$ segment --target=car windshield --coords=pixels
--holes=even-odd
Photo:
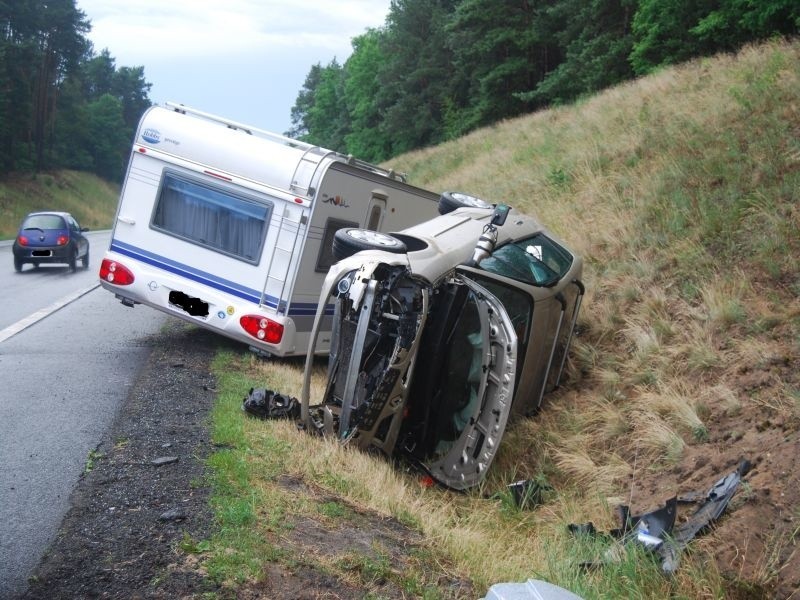
[[[551,286],[558,282],[563,275],[567,273],[572,263],[572,257],[569,253],[543,234],[536,234],[535,236],[509,243],[496,249],[491,256],[484,259],[480,264],[481,269],[520,281],[537,286]]]
[[[33,215],[26,218],[21,229],[65,229],[66,226],[62,217],[58,215],[43,214],[41,215]]]

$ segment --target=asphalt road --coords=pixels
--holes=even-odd
[[[91,234],[91,268],[72,273],[64,266],[43,266],[34,271],[27,265],[21,274],[14,272],[10,245],[0,245],[0,598],[12,597],[25,590],[28,577],[55,534],[69,504],[70,493],[127,394],[150,351],[151,336],[157,333],[168,317],[145,307],[127,308],[96,283],[99,264],[109,239],[108,231]]]

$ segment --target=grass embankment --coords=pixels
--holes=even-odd
[[[587,290],[566,386],[550,396],[538,417],[516,423],[509,430],[483,489],[464,495],[426,488],[382,459],[350,451],[297,432],[292,424],[244,419],[239,407],[250,385],[261,386],[300,396],[302,362],[270,362],[226,354],[219,358],[220,391],[213,435],[228,448],[214,457],[220,536],[207,542],[209,570],[235,586],[264,577],[268,560],[290,566],[315,559],[339,577],[356,577],[369,590],[371,579],[345,559],[293,555],[278,542],[298,518],[322,511],[313,499],[281,490],[277,479],[288,474],[350,504],[393,516],[423,532],[431,553],[427,558],[473,581],[478,598],[494,582],[541,578],[566,587],[585,598],[716,598],[747,592],[763,598],[796,566],[787,566],[798,537],[796,502],[789,508],[787,529],[775,525],[768,538],[736,539],[747,523],[724,535],[710,534],[696,541],[673,579],[662,577],[658,565],[632,553],[606,568],[585,572],[576,565],[600,551],[566,534],[566,523],[593,521],[602,530],[615,526],[612,507],[646,488],[661,502],[669,496],[657,484],[689,477],[705,461],[734,454],[736,442],[773,427],[776,439],[797,444],[800,402],[796,371],[800,361],[800,236],[800,44],[772,43],[733,55],[698,61],[621,86],[571,106],[541,112],[478,131],[457,141],[401,157],[390,165],[426,188],[462,190],[536,215],[586,259],[585,280]],[[519,512],[503,493],[506,483],[531,476],[546,479],[555,489],[542,507]],[[453,593],[437,585],[422,561],[419,571],[383,574],[399,578],[410,596],[449,597]],[[732,543],[738,563],[719,564],[720,547]],[[773,498],[791,484],[776,465]],[[742,499],[758,508],[758,489]],[[738,423],[740,431],[731,437],[730,423]]]
[[[108,182],[88,173],[72,171],[58,171],[49,173],[27,174],[14,174],[0,180],[0,240],[14,239],[23,216],[31,212],[41,210],[53,210],[70,212],[82,226],[92,229],[109,229],[112,225],[119,195],[119,186]]]

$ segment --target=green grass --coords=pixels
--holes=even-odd
[[[261,556],[276,556],[280,554],[279,549],[266,542],[256,527],[258,508],[265,500],[251,484],[251,474],[246,461],[247,449],[244,443],[243,429],[238,407],[232,398],[247,383],[240,375],[231,369],[232,358],[229,353],[221,352],[217,358],[214,367],[216,372],[228,374],[219,378],[219,396],[212,413],[212,443],[220,448],[207,459],[213,491],[211,502],[216,522],[216,532],[213,539],[188,543],[184,551],[191,552],[202,551],[207,553],[206,567],[211,578],[216,581],[231,581],[239,583],[258,576],[261,566]]]

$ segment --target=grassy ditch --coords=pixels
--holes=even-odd
[[[243,396],[253,385],[299,393],[300,365],[264,363],[253,357],[224,352],[213,366],[218,379],[218,398],[214,413],[213,442],[222,448],[211,459],[218,533],[198,548],[208,556],[204,566],[212,577],[234,590],[258,589],[274,566],[308,579],[307,571],[321,572],[341,586],[359,590],[367,597],[473,598],[482,596],[491,583],[537,578],[560,584],[587,598],[623,597],[633,588],[639,597],[664,597],[676,591],[688,597],[700,597],[706,589],[719,589],[718,575],[701,562],[690,558],[684,566],[684,575],[676,581],[661,577],[657,563],[636,548],[626,549],[604,568],[590,571],[580,568],[581,562],[602,559],[612,546],[607,540],[574,538],[565,528],[588,509],[605,524],[612,525],[612,511],[602,494],[576,502],[574,489],[552,493],[536,511],[519,509],[501,484],[517,475],[502,467],[485,487],[464,495],[425,486],[419,476],[382,458],[343,448],[338,444],[305,434],[289,421],[264,422],[248,417],[240,410]],[[405,531],[403,545],[355,549],[348,529],[356,530],[370,521],[389,519]],[[318,389],[325,383],[321,364],[314,381]],[[312,544],[295,542],[296,530]]]
[[[369,597],[451,597],[480,597],[492,583],[540,578],[563,586],[586,598],[661,598],[786,597],[800,576],[795,498],[800,491],[795,460],[800,453],[800,134],[800,43],[776,42],[666,70],[568,106],[501,123],[447,144],[399,157],[391,166],[426,188],[462,190],[537,216],[585,258],[587,295],[571,355],[568,382],[549,397],[539,416],[511,425],[483,488],[463,495],[423,486],[416,476],[376,458],[298,432],[291,423],[248,420],[239,409],[250,386],[300,395],[301,361],[260,362],[253,358],[223,353],[215,366],[221,389],[214,419],[215,440],[223,448],[213,458],[219,534],[205,543],[208,572],[237,591],[276,582],[275,569],[296,575],[312,569]],[[566,524],[592,521],[602,531],[616,526],[612,507],[623,502],[641,512],[682,491],[701,489],[731,469],[743,455],[754,459],[758,465],[718,528],[695,541],[674,578],[665,579],[653,561],[631,549],[601,569],[585,571],[578,564],[605,554],[607,542],[577,539],[567,534]],[[383,518],[403,526],[413,551],[404,559],[391,543],[367,551],[332,532]],[[536,509],[520,511],[509,500],[505,485],[521,477],[547,481],[554,489]],[[297,530],[318,543],[302,545]],[[322,386],[322,366],[315,385]]]

